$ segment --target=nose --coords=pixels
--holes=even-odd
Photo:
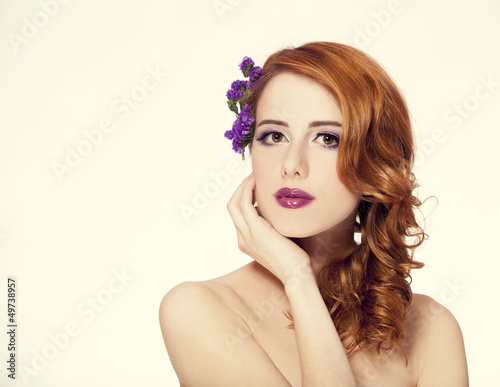
[[[303,178],[307,176],[308,172],[308,164],[306,158],[305,150],[297,146],[292,145],[288,148],[283,161],[281,169],[281,177],[298,177]]]

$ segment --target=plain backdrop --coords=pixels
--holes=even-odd
[[[103,386],[174,386],[179,385],[163,343],[158,320],[158,308],[163,295],[179,282],[203,280],[223,275],[251,261],[238,250],[234,227],[225,206],[237,186],[251,170],[250,159],[243,161],[223,136],[235,117],[227,108],[225,94],[233,80],[242,78],[238,65],[246,54],[261,66],[269,54],[281,48],[323,39],[353,45],[373,56],[387,70],[406,97],[411,112],[419,151],[415,171],[420,199],[435,195],[423,208],[429,240],[415,255],[426,267],[413,273],[413,291],[433,297],[451,310],[460,323],[465,339],[471,386],[500,386],[498,367],[498,275],[500,255],[496,243],[499,234],[498,171],[500,76],[500,3],[495,0],[288,1],[226,0],[168,1],[78,0],[0,1],[0,287],[0,321],[7,332],[7,277],[17,282],[16,381],[8,379],[5,365],[0,370],[0,386],[74,387]],[[0,335],[0,359],[8,359],[7,334]]]

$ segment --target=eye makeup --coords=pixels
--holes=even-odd
[[[287,141],[276,141],[268,142],[270,137],[281,140],[281,139],[286,138],[284,134],[278,131],[274,130],[266,130],[261,135],[256,138],[256,141],[259,141],[262,145],[267,146],[274,146],[282,142],[289,142]],[[314,142],[321,137],[327,138],[333,141],[332,145],[318,142],[322,147],[330,149],[335,149],[338,147],[340,140],[340,135],[334,132],[325,131],[323,132],[318,132],[314,138]],[[275,136],[281,136],[277,138]]]
[[[274,146],[274,144],[267,142],[266,139],[271,135],[275,136],[276,135],[283,136],[281,137],[285,138],[284,134],[278,131],[272,130],[267,130],[269,131],[264,131],[256,140],[260,142],[262,144],[266,146]]]
[[[319,133],[318,133],[315,139],[315,140],[322,136],[325,138],[330,138],[335,143],[331,144],[319,144],[326,148],[334,149],[338,147],[340,140],[340,135],[336,133],[332,132],[321,132]]]

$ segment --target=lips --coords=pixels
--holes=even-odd
[[[285,187],[277,191],[274,196],[280,205],[285,208],[289,208],[294,209],[303,207],[311,203],[315,198],[311,195],[306,192],[301,190],[297,188],[289,188]]]

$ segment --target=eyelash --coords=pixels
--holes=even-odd
[[[323,136],[328,136],[332,137],[336,140],[336,144],[332,145],[321,144],[321,146],[326,147],[324,148],[334,149],[338,147],[339,141],[340,139],[338,135],[328,132],[321,132],[316,135],[315,141],[318,137]],[[265,146],[274,146],[278,143],[271,144],[266,142],[265,139],[270,136],[268,135],[276,134],[280,135],[284,137],[284,136],[281,132],[275,131],[269,131],[264,133],[256,139],[260,142]]]

